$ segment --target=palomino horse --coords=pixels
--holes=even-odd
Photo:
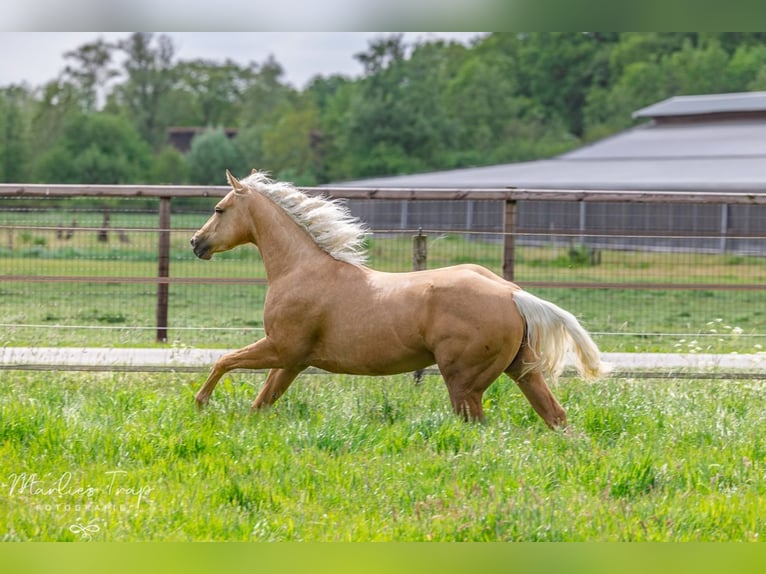
[[[264,386],[251,406],[256,410],[276,402],[300,372],[312,365],[329,372],[365,375],[386,375],[415,371],[436,364],[444,378],[454,411],[467,420],[483,420],[482,394],[504,372],[514,379],[537,413],[550,428],[566,426],[566,414],[544,381],[543,372],[554,378],[560,374],[571,346],[578,370],[585,378],[594,378],[605,372],[597,346],[571,313],[538,298],[478,265],[462,265],[418,272],[388,273],[366,268],[362,244],[366,232],[342,204],[322,198],[309,196],[287,183],[275,182],[256,170],[241,182],[226,171],[231,190],[215,207],[215,213],[190,240],[195,254],[203,259],[246,243],[256,244],[264,262],[269,286],[264,308],[265,337],[248,346],[219,358],[195,398],[200,407],[207,403],[221,376],[234,369],[270,369]]]

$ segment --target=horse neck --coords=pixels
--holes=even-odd
[[[270,199],[258,193],[253,193],[250,205],[250,210],[254,223],[254,238],[264,263],[268,281],[272,282],[276,279],[304,265],[310,260],[311,264],[315,265],[326,259],[332,259],[314,241],[306,231],[299,225],[280,207]]]

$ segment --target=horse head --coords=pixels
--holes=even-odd
[[[244,243],[253,242],[251,220],[246,199],[252,194],[251,190],[226,170],[226,175],[228,182],[232,189],[214,208],[214,213],[202,227],[189,240],[196,256],[202,259],[210,259],[214,253],[226,251]]]

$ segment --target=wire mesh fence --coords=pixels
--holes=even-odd
[[[766,343],[766,205],[753,205],[595,202],[567,201],[520,201],[510,229],[505,201],[467,198],[446,200],[350,199],[350,210],[368,224],[372,232],[367,243],[370,267],[390,271],[406,271],[413,268],[413,235],[425,235],[428,268],[464,263],[481,264],[507,277],[509,235],[513,236],[512,278],[523,287],[573,312],[593,334],[604,351],[760,352]],[[0,197],[0,345],[145,346],[155,344],[160,333],[158,300],[166,290],[164,340],[178,346],[238,347],[259,337],[263,329],[262,310],[267,290],[264,269],[256,249],[246,245],[204,261],[194,257],[188,239],[209,217],[215,198],[142,196],[76,197],[7,195]],[[162,271],[160,244],[167,241],[166,270]],[[162,201],[169,207],[169,223],[160,219]]]

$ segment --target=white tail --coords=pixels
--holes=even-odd
[[[539,366],[555,380],[562,372],[566,362],[568,349],[573,348],[576,360],[575,365],[579,373],[586,379],[594,379],[609,372],[609,366],[601,361],[600,351],[587,332],[571,313],[550,302],[541,299],[525,291],[520,290],[513,293],[514,301],[527,326],[527,343],[539,356],[538,362],[530,366],[530,370]]]

